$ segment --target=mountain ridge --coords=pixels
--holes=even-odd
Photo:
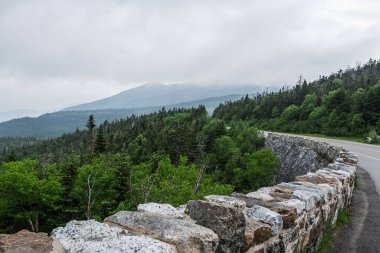
[[[81,129],[85,128],[86,121],[89,115],[93,114],[97,122],[100,123],[104,122],[105,120],[110,121],[127,117],[133,114],[138,115],[150,113],[158,111],[164,107],[167,109],[178,108],[186,108],[197,107],[202,103],[210,114],[221,103],[228,101],[234,101],[239,99],[245,95],[234,94],[225,96],[207,98],[193,101],[189,101],[178,104],[158,106],[133,108],[108,109],[98,110],[59,111],[50,113],[46,113],[37,117],[26,117],[15,119],[0,123],[0,137],[28,137],[47,138],[56,137],[65,133],[74,132],[76,128]]]
[[[146,84],[123,91],[109,97],[94,101],[65,108],[61,111],[97,110],[108,109],[137,108],[170,105],[191,102],[197,100],[205,99],[215,97],[219,97],[237,94],[243,95],[263,91],[263,87],[251,85],[210,85],[188,84],[168,84],[168,85],[160,83],[146,83]]]

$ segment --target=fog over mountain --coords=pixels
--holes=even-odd
[[[27,117],[34,117],[38,116],[42,114],[42,112],[30,110],[17,110],[13,111],[10,111],[0,112],[0,122],[2,122],[18,118]]]
[[[90,114],[94,115],[95,119],[97,123],[102,123],[105,121],[111,122],[117,119],[123,119],[133,115],[139,115],[157,112],[164,107],[167,110],[175,108],[195,108],[203,104],[210,115],[218,105],[227,101],[234,101],[240,99],[243,95],[229,95],[227,96],[215,97],[175,104],[171,104],[158,106],[143,107],[116,109],[96,109],[81,110],[79,109],[85,107],[78,107],[79,110],[57,111],[57,112],[44,114],[38,117],[26,117],[15,119],[0,123],[0,137],[25,137],[48,138],[60,136],[65,133],[69,133],[74,131],[77,129],[85,129],[86,122]]]
[[[166,85],[159,83],[150,83],[124,91],[113,96],[92,102],[66,108],[65,111],[90,110],[116,109],[127,108],[131,108],[152,107],[176,104],[209,98],[230,95],[241,95],[240,97],[248,94],[252,95],[258,92],[262,92],[265,88],[257,86],[243,85],[221,85],[217,86],[207,85],[181,84],[176,84]]]
[[[237,1],[220,0],[200,1],[169,0],[155,1],[148,0],[130,1],[111,0],[103,1],[59,0],[55,1],[47,0],[24,1],[18,0],[1,0],[0,8],[0,112],[27,109],[48,112],[56,111],[68,106],[101,99],[148,82],[212,84],[216,85],[255,84],[263,87],[277,85],[293,85],[301,74],[309,81],[317,79],[319,75],[329,75],[332,70],[345,69],[348,65],[355,66],[358,61],[365,62],[371,57],[376,59],[380,58],[380,0],[328,0],[312,1],[296,0],[280,1],[276,0],[258,1],[245,0]]]

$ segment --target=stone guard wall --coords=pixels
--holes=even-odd
[[[277,183],[295,180],[295,177],[306,174],[310,172],[314,172],[327,166],[335,160],[338,156],[340,151],[337,147],[303,138],[271,134],[269,133],[266,140],[266,146],[274,151],[281,162],[282,166],[274,182]]]
[[[105,219],[104,223],[93,221],[71,221],[66,226],[53,230],[52,236],[56,244],[60,243],[69,252],[186,252],[190,253],[203,252],[248,252],[252,253],[297,252],[315,252],[326,228],[330,225],[335,225],[339,210],[350,205],[357,165],[357,158],[351,153],[329,145],[300,138],[269,135],[267,145],[272,146],[282,161],[288,158],[283,154],[291,154],[294,163],[299,165],[303,168],[287,167],[297,169],[296,174],[302,171],[306,175],[292,175],[296,179],[289,183],[280,183],[271,187],[265,187],[247,194],[234,193],[230,196],[208,196],[201,200],[193,200],[178,208],[165,204],[150,203],[139,205],[137,212],[122,211]],[[291,149],[302,150],[297,157]],[[310,159],[305,162],[305,156]],[[315,152],[311,156],[308,152]]]

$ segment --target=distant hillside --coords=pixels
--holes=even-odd
[[[59,136],[65,133],[71,132],[77,130],[75,128],[84,129],[87,119],[90,114],[94,115],[97,123],[102,123],[106,120],[111,121],[116,119],[125,118],[133,114],[138,115],[149,113],[160,110],[163,106],[155,106],[151,107],[132,108],[122,109],[92,110],[62,111],[44,114],[36,118],[27,117],[11,120],[6,122],[0,123],[0,137],[28,137],[47,138]],[[177,108],[186,108],[197,107],[202,103],[206,108],[210,115],[214,109],[221,103],[228,101],[232,101],[240,99],[243,95],[228,95],[230,96],[215,97],[165,106],[168,109],[176,107]]]
[[[35,117],[41,115],[42,113],[37,111],[29,110],[14,110],[16,111],[12,111],[0,112],[0,122],[8,121],[9,120],[23,117],[27,117],[27,116],[31,117]]]
[[[66,108],[65,111],[92,110],[115,109],[131,108],[152,107],[167,105],[172,105],[192,101],[214,97],[226,96],[232,94],[250,94],[250,95],[265,90],[262,87],[245,85],[216,85],[212,86],[189,84],[175,84],[167,85],[156,83],[152,84],[147,84],[127,90],[113,96],[96,101]]]

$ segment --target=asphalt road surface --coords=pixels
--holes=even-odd
[[[331,252],[338,253],[349,253],[353,252],[358,253],[380,253],[380,201],[379,197],[380,187],[380,146],[353,142],[323,138],[314,137],[298,136],[305,138],[328,143],[335,146],[341,147],[357,155],[359,162],[359,168],[357,172],[359,179],[359,187],[354,192],[350,213],[350,224],[338,231],[336,235],[335,240],[331,248]],[[286,134],[286,135],[297,136],[299,135]]]

